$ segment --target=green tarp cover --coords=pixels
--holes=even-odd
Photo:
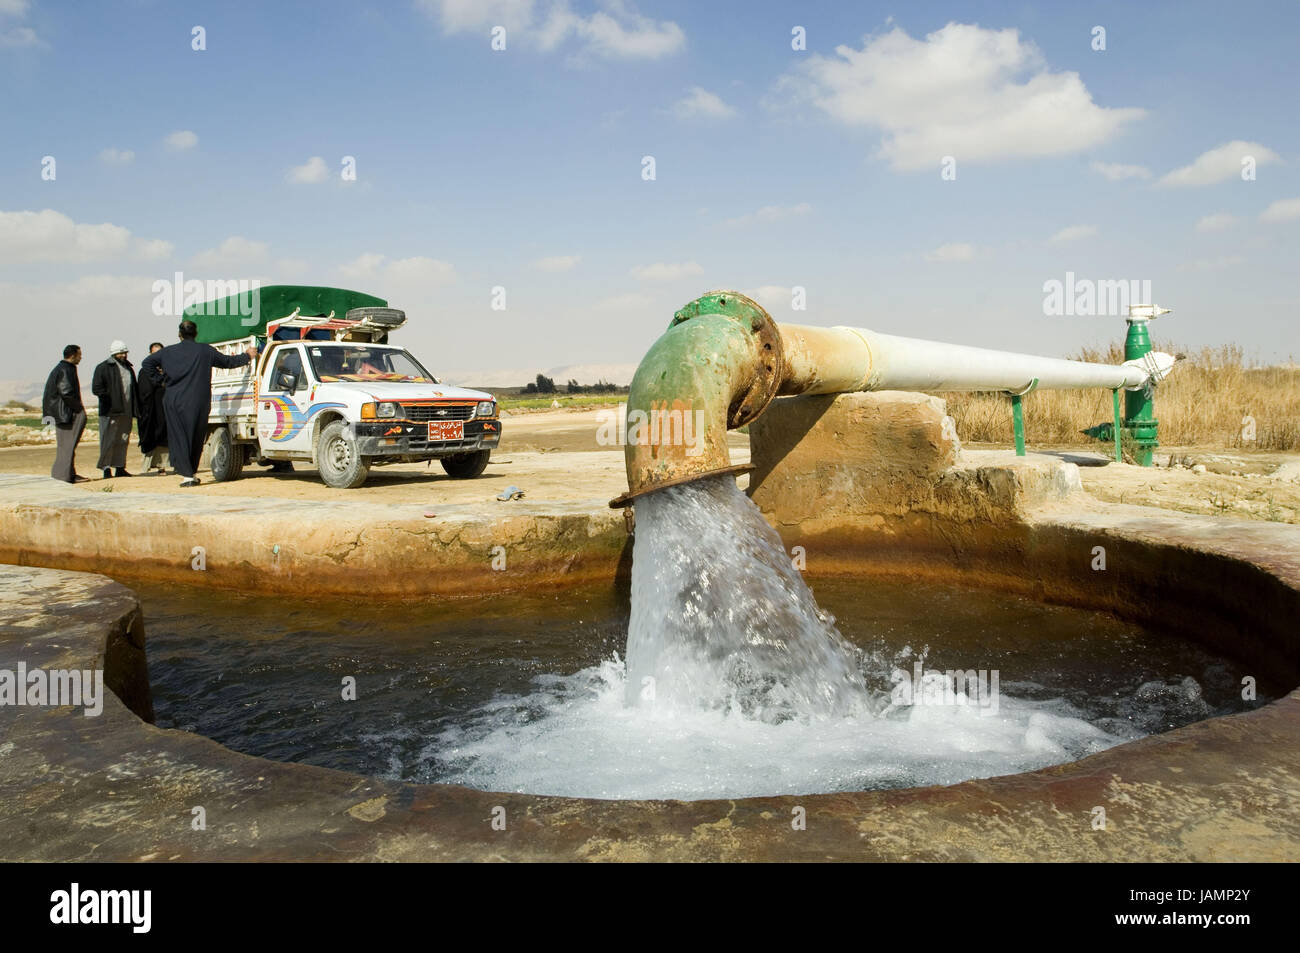
[[[254,334],[265,335],[267,322],[286,318],[297,309],[303,317],[326,316],[332,312],[336,318],[343,318],[348,310],[360,307],[387,307],[387,301],[374,296],[345,289],[314,286],[266,286],[240,294],[236,294],[189,306],[184,311],[184,316],[195,322],[198,328],[198,341],[205,343],[233,340]]]

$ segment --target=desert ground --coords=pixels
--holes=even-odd
[[[180,493],[235,497],[257,496],[301,500],[338,500],[340,494],[359,494],[369,502],[443,504],[489,501],[509,487],[519,487],[530,500],[609,500],[625,490],[622,449],[598,444],[602,410],[592,409],[515,412],[504,418],[503,441],[482,478],[465,481],[450,479],[437,464],[398,465],[373,469],[365,487],[350,491],[333,490],[321,483],[313,469],[299,463],[293,473],[277,474],[256,466],[247,467],[241,480],[220,484],[207,481],[196,489],[179,490],[177,476],[141,476],[103,480],[95,469],[98,439],[90,431],[77,450],[77,472],[92,479],[79,487],[85,492]],[[1289,451],[1234,451],[1164,446],[1156,454],[1157,467],[1143,468],[1111,461],[1104,446],[1090,449],[1076,446],[1031,446],[1031,452],[1052,454],[1078,464],[1085,489],[1102,500],[1160,507],[1186,512],[1287,523],[1300,523],[1300,453]],[[35,474],[49,472],[54,447],[43,444],[0,449],[0,472]],[[734,463],[748,461],[748,435],[733,432],[729,435]],[[127,469],[137,471],[140,459],[133,442]],[[967,443],[972,450],[1006,446],[992,443]]]

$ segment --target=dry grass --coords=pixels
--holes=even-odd
[[[1300,368],[1263,367],[1245,362],[1241,347],[1229,345],[1185,353],[1165,342],[1156,342],[1155,349],[1184,354],[1169,378],[1158,387],[1154,403],[1161,445],[1235,449],[1292,450],[1300,448]],[[1080,433],[1083,429],[1112,419],[1111,393],[1105,390],[1039,391],[1024,398],[1026,444],[1095,447],[1099,444]],[[962,441],[1009,444],[1013,442],[1010,402],[1004,395],[946,393],[944,398]],[[1084,349],[1072,359],[1112,364],[1123,363],[1122,345],[1112,344],[1108,350]],[[1254,419],[1255,439],[1250,441],[1245,433],[1247,416]]]

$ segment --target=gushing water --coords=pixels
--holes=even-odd
[[[776,534],[730,477],[716,477],[654,492],[638,500],[632,576],[632,608],[627,647],[627,704],[676,710],[718,710],[774,725],[793,718],[845,717],[869,713],[873,707],[856,650],[842,639],[829,616],[821,611]]]
[[[993,709],[975,704],[961,689],[944,704],[923,704],[942,675],[924,675],[914,694],[899,695],[908,659],[860,650],[842,639],[831,617],[820,609],[775,533],[729,476],[659,490],[638,500],[632,579],[632,608],[625,663],[617,657],[572,675],[536,679],[536,691],[524,697],[503,697],[435,738],[421,756],[438,765],[438,778],[487,789],[612,798],[749,796],[933,784],[1029,770],[1103,749],[1138,734],[1121,722],[1110,732],[1084,720],[1086,714],[1061,698],[1038,701],[1005,698]]]

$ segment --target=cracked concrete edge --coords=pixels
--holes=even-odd
[[[1204,721],[1041,771],[935,788],[693,802],[620,802],[481,792],[452,786],[393,783],[305,765],[278,763],[238,754],[206,738],[149,726],[113,697],[96,720],[62,709],[7,711],[0,741],[0,855],[3,859],[204,860],[968,860],[1179,861],[1300,860],[1300,691],[1256,711]],[[88,646],[103,646],[135,605],[127,590],[101,577],[6,566],[11,591],[23,592],[21,624],[5,625],[0,644],[5,657],[39,648],[86,657]],[[1041,534],[1043,570],[1062,557],[1055,541],[1094,531],[1095,513],[1057,522],[1044,510],[1025,538]],[[1157,527],[1133,526],[1142,514],[1121,514],[1106,526],[1115,541],[1169,548]],[[1285,638],[1300,607],[1300,585],[1271,576],[1289,601],[1274,618],[1270,638]],[[789,821],[796,806],[808,812],[808,830],[794,832]],[[191,810],[204,805],[209,829],[192,831]],[[507,830],[495,832],[490,824],[495,807],[506,809]],[[1107,829],[1093,829],[1094,808],[1106,808]]]
[[[629,542],[622,515],[599,503],[512,503],[505,513],[489,504],[440,506],[434,519],[424,517],[425,507],[357,502],[333,503],[248,499],[202,499],[180,507],[173,497],[150,494],[92,496],[41,477],[6,476],[0,483],[0,562],[109,573],[127,579],[151,579],[261,592],[300,592],[304,584],[319,593],[351,594],[361,590],[377,596],[450,595],[533,586],[564,578],[567,583],[604,578],[625,562]],[[498,572],[492,561],[503,550],[507,569]]]

